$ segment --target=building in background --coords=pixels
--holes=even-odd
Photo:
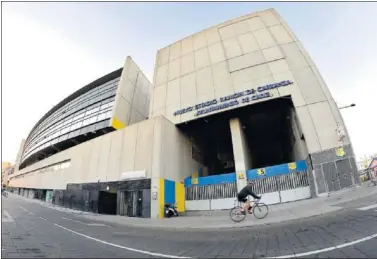
[[[7,185],[8,181],[8,176],[12,174],[13,172],[13,167],[11,163],[9,162],[2,162],[1,171],[1,180],[2,186],[5,185]]]
[[[361,158],[357,164],[358,170],[368,169],[369,166],[372,161],[376,156],[377,158],[377,154],[373,154],[375,155],[366,156],[365,154],[364,158]]]
[[[370,174],[370,178],[375,185],[376,185],[377,181],[377,157],[374,157],[370,163],[368,167],[368,170]]]
[[[264,203],[273,204],[310,198],[343,189],[360,183],[351,142],[338,108],[326,84],[314,63],[296,36],[275,10],[269,9],[224,22],[173,43],[157,52],[153,85],[146,78],[131,58],[127,58],[124,67],[93,82],[69,96],[51,110],[36,124],[20,149],[16,173],[10,178],[10,185],[20,194],[47,199],[51,197],[52,202],[65,206],[102,213],[142,217],[163,217],[165,203],[176,203],[180,212],[188,211],[228,209],[233,206],[236,193],[249,181],[254,182],[258,193],[263,194]]]

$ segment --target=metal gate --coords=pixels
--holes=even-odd
[[[296,172],[288,174],[269,177],[251,180],[248,180],[248,182],[253,183],[254,192],[263,194],[266,193],[278,192],[309,186],[308,171],[303,171],[301,172]]]
[[[236,182],[232,183],[228,183],[212,185],[200,186],[194,185],[187,187],[186,188],[186,200],[206,200],[230,198],[236,197],[237,193],[237,187]]]
[[[142,190],[139,190],[135,191],[120,191],[118,192],[119,200],[118,204],[119,208],[118,213],[123,216],[134,217],[141,217],[142,215],[142,198],[143,194]]]

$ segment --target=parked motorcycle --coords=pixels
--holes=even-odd
[[[179,215],[177,209],[177,207],[173,204],[165,204],[165,217],[169,218],[174,217],[178,217]]]
[[[0,191],[2,192],[2,196],[7,197],[8,197],[8,193],[4,190]]]

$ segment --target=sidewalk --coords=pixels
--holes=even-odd
[[[69,209],[41,201],[20,196],[13,194],[12,196],[17,197],[32,202],[37,203],[45,207],[74,214],[77,216],[88,220],[100,222],[104,224],[109,224],[113,223],[127,226],[151,228],[178,229],[215,229],[238,228],[255,226],[272,224],[313,217],[333,212],[342,210],[343,208],[335,206],[338,204],[377,194],[377,186],[363,186],[341,191],[337,193],[333,193],[328,196],[305,200],[269,206],[269,213],[265,219],[256,219],[253,215],[249,215],[243,222],[238,223],[232,222],[229,216],[229,211],[203,212],[203,216],[185,216],[167,219],[156,219],[134,218],[112,215],[103,215]]]
[[[97,221],[104,223],[114,223],[128,226],[152,228],[177,229],[213,229],[238,228],[272,224],[318,216],[337,211],[343,210],[343,208],[335,206],[338,204],[377,194],[377,188],[373,187],[357,187],[336,193],[331,194],[330,197],[322,197],[295,202],[288,203],[269,206],[269,213],[265,219],[256,219],[253,215],[249,215],[243,222],[238,223],[232,222],[229,216],[229,211],[219,212],[223,215],[197,216],[188,216],[166,219],[154,219],[132,218],[122,216],[102,215],[80,215],[80,217],[90,220]]]

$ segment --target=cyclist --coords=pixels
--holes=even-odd
[[[252,183],[249,183],[238,193],[237,198],[239,202],[243,202],[243,212],[244,212],[248,211],[251,215],[252,212],[251,211],[252,207],[248,198],[249,195],[256,199],[260,200],[262,196],[258,196],[253,192]]]

